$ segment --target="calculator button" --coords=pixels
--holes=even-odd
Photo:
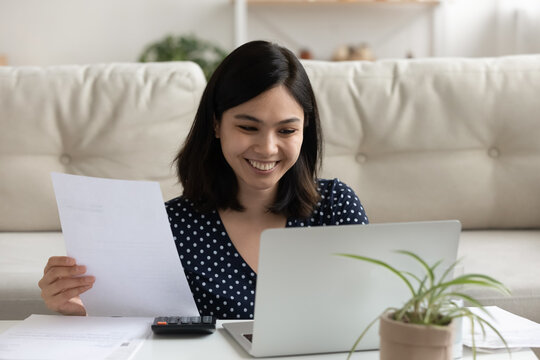
[[[190,322],[190,318],[188,317],[180,317],[180,320],[181,324],[189,324]]]
[[[202,322],[206,324],[211,324],[212,322],[212,316],[203,316],[202,318]]]
[[[201,322],[201,318],[197,316],[198,317],[191,317],[191,322],[194,324],[200,324]]]
[[[180,317],[170,317],[168,321],[169,324],[178,324],[180,320]]]

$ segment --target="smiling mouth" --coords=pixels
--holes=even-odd
[[[276,166],[279,161],[267,162],[261,162],[247,159],[248,163],[257,170],[266,171],[272,170]]]

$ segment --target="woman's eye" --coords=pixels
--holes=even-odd
[[[280,133],[283,134],[287,135],[292,134],[296,132],[296,129],[284,129],[280,130]]]
[[[243,130],[246,131],[256,131],[257,129],[257,128],[249,126],[239,125],[238,127]]]

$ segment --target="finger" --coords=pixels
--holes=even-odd
[[[73,289],[86,286],[91,285],[95,282],[95,276],[83,276],[85,277],[64,278],[56,281],[43,288],[42,289],[42,296],[44,299],[56,296],[56,295],[70,291]]]
[[[86,285],[79,287],[70,289],[61,293],[60,293],[46,301],[47,306],[52,310],[59,311],[62,306],[70,300],[85,292],[89,290],[94,285]]]
[[[72,266],[76,265],[76,260],[73,258],[65,256],[53,256],[49,258],[47,263],[44,269],[44,274],[48,272],[48,271],[51,267],[62,266]]]
[[[42,278],[38,283],[38,286],[43,289],[58,280],[64,278],[70,278],[82,275],[82,274],[86,273],[86,266],[82,265],[76,265],[78,266],[62,267],[53,267],[49,269],[49,270]]]

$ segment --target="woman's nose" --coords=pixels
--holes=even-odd
[[[263,155],[272,155],[277,153],[278,151],[278,147],[277,140],[273,134],[261,134],[261,135],[258,141],[257,148],[256,150]]]

